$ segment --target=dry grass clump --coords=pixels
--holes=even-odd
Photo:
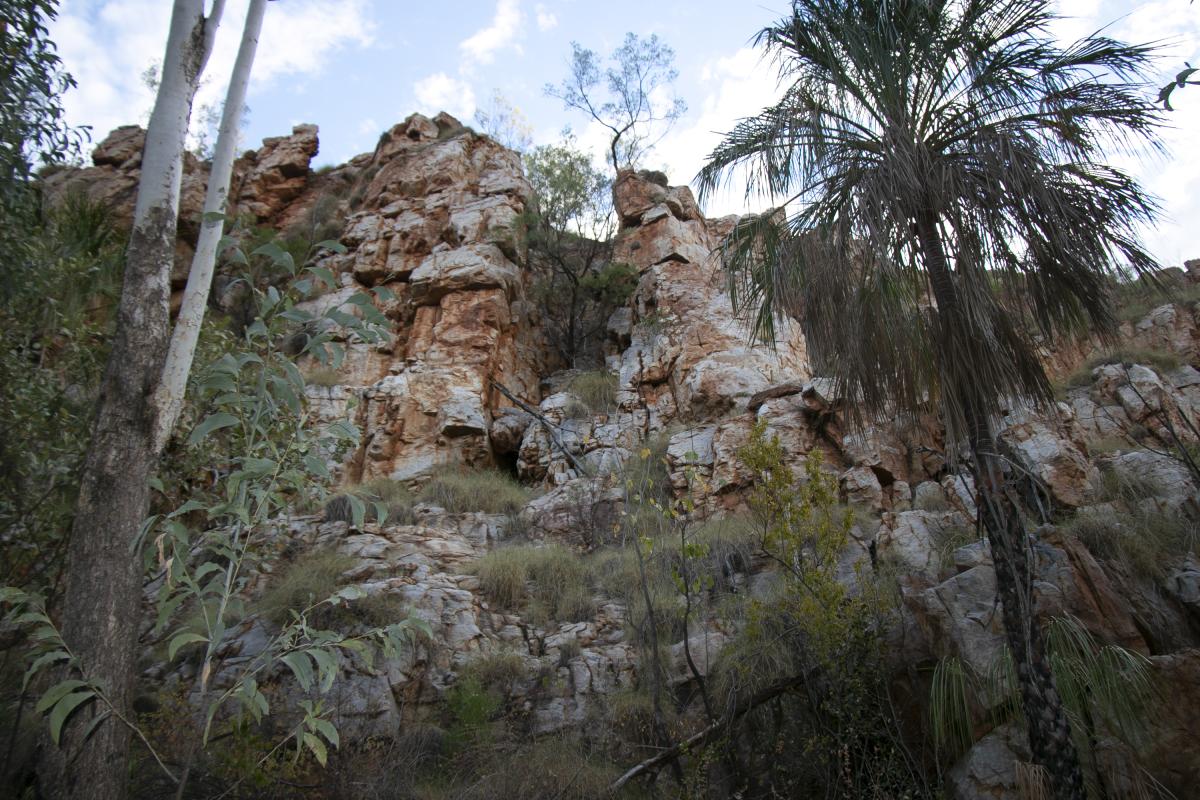
[[[619,386],[619,377],[614,373],[601,370],[581,373],[572,378],[566,389],[580,399],[591,413],[600,414],[611,412],[616,406],[616,397]]]
[[[1165,304],[1173,302],[1184,305],[1190,305],[1200,299],[1200,286],[1192,285],[1171,288],[1165,291],[1144,281],[1135,281],[1119,285],[1116,290],[1117,318],[1124,322],[1138,322],[1154,309]]]
[[[419,500],[442,508],[451,513],[478,512],[493,514],[517,514],[530,499],[530,492],[509,475],[496,470],[478,470],[470,471],[455,468],[438,472],[420,492]]]
[[[332,551],[326,550],[308,553],[293,561],[271,585],[259,601],[261,612],[266,618],[279,625],[285,624],[291,620],[293,611],[298,613],[330,597],[342,586],[344,573],[354,565],[354,558]],[[339,608],[331,606],[321,606],[309,615],[310,624],[322,627],[335,621]]]
[[[495,602],[505,608],[521,609],[534,621],[554,620],[568,622],[590,619],[595,609],[588,571],[577,555],[565,547],[553,545],[544,547],[528,546],[513,546],[496,549],[479,560],[475,568],[483,592]]]
[[[338,371],[330,367],[322,365],[318,365],[306,371],[303,376],[306,385],[324,388],[331,388],[342,384],[342,380]]]
[[[1101,509],[1082,509],[1060,526],[1063,531],[1081,541],[1096,557],[1124,564],[1140,575],[1157,578],[1187,554],[1200,552],[1200,523],[1181,512],[1163,510],[1153,499],[1155,487],[1147,481],[1134,477],[1121,477],[1111,470],[1104,470],[1103,475],[1102,498],[1112,504]]]
[[[1148,366],[1159,372],[1168,372],[1178,368],[1182,363],[1177,356],[1168,352],[1143,348],[1131,348],[1125,347],[1092,357],[1067,377],[1064,382],[1066,388],[1076,388],[1091,385],[1093,370],[1102,365],[1119,364],[1129,365],[1136,364]]]
[[[326,504],[324,510],[325,521],[341,521],[353,524],[353,506],[349,496],[354,496],[364,504],[364,521],[398,525],[414,524],[415,520],[413,509],[415,499],[404,483],[381,477],[359,485],[347,487],[345,491],[331,498]],[[381,521],[379,512],[381,508],[385,512]]]

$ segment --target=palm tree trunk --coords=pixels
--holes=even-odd
[[[85,678],[100,684],[111,704],[128,717],[135,675],[142,582],[141,555],[130,547],[147,515],[150,495],[149,480],[158,460],[152,439],[156,413],[152,397],[161,374],[167,346],[169,275],[174,255],[183,154],[191,106],[225,0],[216,0],[207,19],[204,15],[204,0],[175,0],[161,83],[147,132],[136,206],[112,348],[102,380],[91,441],[84,462],[67,557],[66,584],[61,622],[63,638],[78,658]],[[101,723],[85,741],[84,732],[101,705],[95,702],[75,715],[64,729],[61,748],[44,741],[39,766],[41,795],[58,799],[120,800],[127,792],[130,729],[111,717]]]
[[[970,365],[941,364],[946,383],[942,391],[953,394],[963,412],[967,441],[974,460],[973,472],[978,494],[979,514],[991,548],[1006,637],[1014,659],[1033,761],[1045,769],[1054,796],[1059,800],[1085,800],[1086,796],[1080,765],[1064,707],[1055,685],[1041,628],[1035,613],[1027,537],[1018,507],[1006,491],[1005,462],[999,457],[986,408],[989,398],[979,397],[968,374]],[[922,253],[930,278],[942,337],[962,336],[961,311],[954,282],[947,263],[935,213],[929,211],[918,216],[916,227]]]

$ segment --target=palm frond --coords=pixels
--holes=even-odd
[[[1158,216],[1158,204],[1125,172],[1103,165],[1106,150],[1133,152],[1156,147],[1160,112],[1145,99],[1144,78],[1154,47],[1123,44],[1097,33],[1065,48],[1049,32],[1054,16],[1047,0],[964,0],[954,3],[913,0],[793,0],[791,15],[762,31],[755,41],[770,54],[785,89],[778,103],[735,125],[697,176],[702,202],[737,173],[746,175],[747,194],[787,200],[774,212],[739,223],[724,249],[735,303],[755,336],[772,341],[775,320],[786,315],[800,322],[818,370],[833,377],[864,417],[941,408],[953,441],[967,406],[993,411],[1008,402],[1048,403],[1053,395],[1036,354],[1038,341],[1090,325],[1103,334],[1114,326],[1110,288],[1119,271],[1148,276],[1158,265],[1138,241],[1138,230]],[[919,216],[931,213],[937,220],[959,312],[943,315],[932,301],[928,257],[913,229]]]

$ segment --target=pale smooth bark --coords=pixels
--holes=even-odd
[[[211,287],[219,245],[224,231],[224,218],[209,215],[224,215],[230,186],[238,136],[239,123],[268,0],[251,0],[240,45],[227,92],[211,167],[204,208],[205,214],[179,312],[172,334],[162,376],[155,394],[155,404],[158,410],[154,439],[155,451],[161,453],[179,417]]]
[[[149,480],[158,460],[153,440],[156,411],[152,398],[162,372],[168,332],[169,277],[174,256],[183,156],[191,106],[224,9],[224,0],[215,0],[206,18],[204,0],[174,0],[161,82],[147,131],[138,193],[112,347],[101,383],[91,441],[85,458],[67,556],[66,582],[61,618],[62,633],[86,678],[99,684],[114,707],[128,716],[134,679],[142,590],[141,555],[130,548],[149,509]],[[75,714],[64,730],[61,748],[45,740],[38,769],[41,795],[62,800],[119,800],[126,795],[130,730],[111,717],[100,723],[85,742],[83,733],[102,706],[95,701]]]

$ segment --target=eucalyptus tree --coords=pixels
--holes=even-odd
[[[611,161],[614,171],[633,167],[641,156],[654,146],[687,109],[685,101],[673,94],[673,84],[679,75],[674,66],[674,51],[656,35],[643,39],[628,32],[623,43],[612,52],[608,66],[603,68],[598,54],[572,41],[571,74],[558,85],[546,84],[544,94],[558,99],[568,108],[581,111],[608,131]]]
[[[85,671],[85,679],[104,685],[118,713],[128,711],[136,668],[136,649],[142,593],[142,563],[132,544],[148,514],[151,476],[157,462],[154,431],[158,413],[154,398],[167,350],[169,277],[174,256],[183,157],[191,107],[224,10],[225,0],[214,0],[207,14],[205,0],[174,0],[160,87],[148,126],[115,332],[100,388],[91,442],[85,457],[68,550],[62,621],[63,638]],[[62,747],[45,746],[39,772],[46,795],[62,798],[119,798],[125,796],[130,729],[95,703],[75,714],[64,731]]]
[[[780,101],[730,130],[698,175],[702,199],[744,170],[748,193],[784,201],[778,210],[742,221],[725,243],[724,258],[735,305],[747,314],[757,335],[771,341],[778,317],[789,316],[802,324],[818,370],[835,378],[861,420],[938,409],[952,449],[966,443],[979,495],[980,518],[992,548],[1005,629],[1016,663],[1031,749],[1058,799],[1084,795],[1080,766],[1035,612],[1027,531],[1010,487],[1014,477],[996,442],[996,413],[1016,402],[1046,408],[1053,400],[1033,340],[1090,325],[1103,334],[1115,327],[1108,286],[1119,261],[1139,275],[1157,266],[1138,241],[1138,226],[1155,218],[1156,204],[1127,173],[1105,164],[1105,148],[1156,147],[1157,112],[1146,98],[1144,74],[1153,50],[1096,35],[1062,46],[1048,30],[1054,16],[1047,0],[793,0],[790,15],[760,32],[755,42],[776,60],[783,89]]]

